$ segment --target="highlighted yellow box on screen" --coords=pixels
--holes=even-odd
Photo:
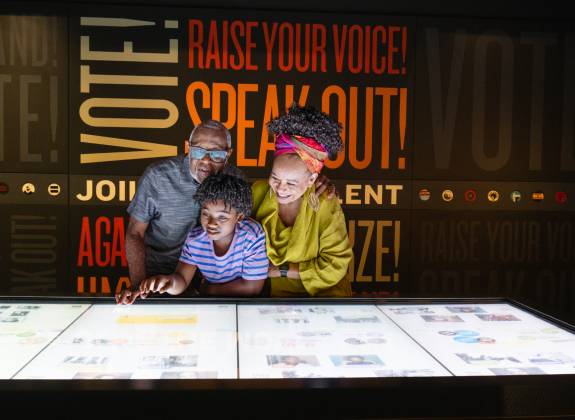
[[[119,318],[115,323],[122,324],[195,324],[197,320],[197,315],[124,315]]]

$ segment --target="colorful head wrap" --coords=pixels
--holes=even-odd
[[[287,153],[297,153],[304,162],[312,174],[315,173],[319,173],[324,165],[324,161],[328,156],[327,150],[315,140],[310,138],[283,133],[276,136],[274,157]]]

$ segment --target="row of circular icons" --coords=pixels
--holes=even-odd
[[[498,192],[492,189],[487,195],[488,201],[495,202],[499,200],[500,196]],[[522,200],[522,195],[520,191],[513,191],[510,195],[511,202],[518,202]],[[419,196],[422,201],[428,201],[431,196],[429,190],[424,189],[419,192]],[[474,190],[468,190],[465,194],[466,200],[472,202],[478,197]],[[451,201],[454,197],[452,190],[445,190],[442,194],[443,201]],[[566,202],[566,194],[562,191],[558,191],[555,195],[555,200],[560,203]],[[533,193],[532,197],[535,202],[541,202],[544,198],[544,193],[538,190]]]
[[[35,193],[36,189],[32,183],[25,183],[22,187],[22,192],[27,195],[31,195]],[[54,183],[48,186],[48,193],[54,196],[58,195],[61,191],[60,185]],[[6,195],[9,191],[9,187],[5,182],[0,182],[0,195]]]

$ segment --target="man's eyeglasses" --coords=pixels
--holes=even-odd
[[[198,147],[190,147],[189,151],[192,158],[196,160],[200,160],[204,159],[205,155],[209,154],[211,161],[215,163],[224,163],[228,155],[227,151],[223,151],[219,150],[208,151],[202,148]]]

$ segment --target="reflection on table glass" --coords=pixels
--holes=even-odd
[[[526,312],[507,304],[435,304],[413,305],[378,305],[379,309],[387,315],[453,373],[458,376],[575,374],[575,335],[542,320]]]
[[[56,337],[82,314],[91,305],[73,304],[45,304],[0,302],[0,379],[9,379],[49,344]]]
[[[240,378],[295,378],[350,377],[420,376],[451,376],[447,371],[373,305],[336,305],[328,306],[314,304],[310,305],[238,305]]]
[[[70,327],[49,347],[16,375],[15,379],[196,379],[237,378],[236,313],[235,305],[144,305],[118,306],[114,304],[93,305],[81,318]]]

